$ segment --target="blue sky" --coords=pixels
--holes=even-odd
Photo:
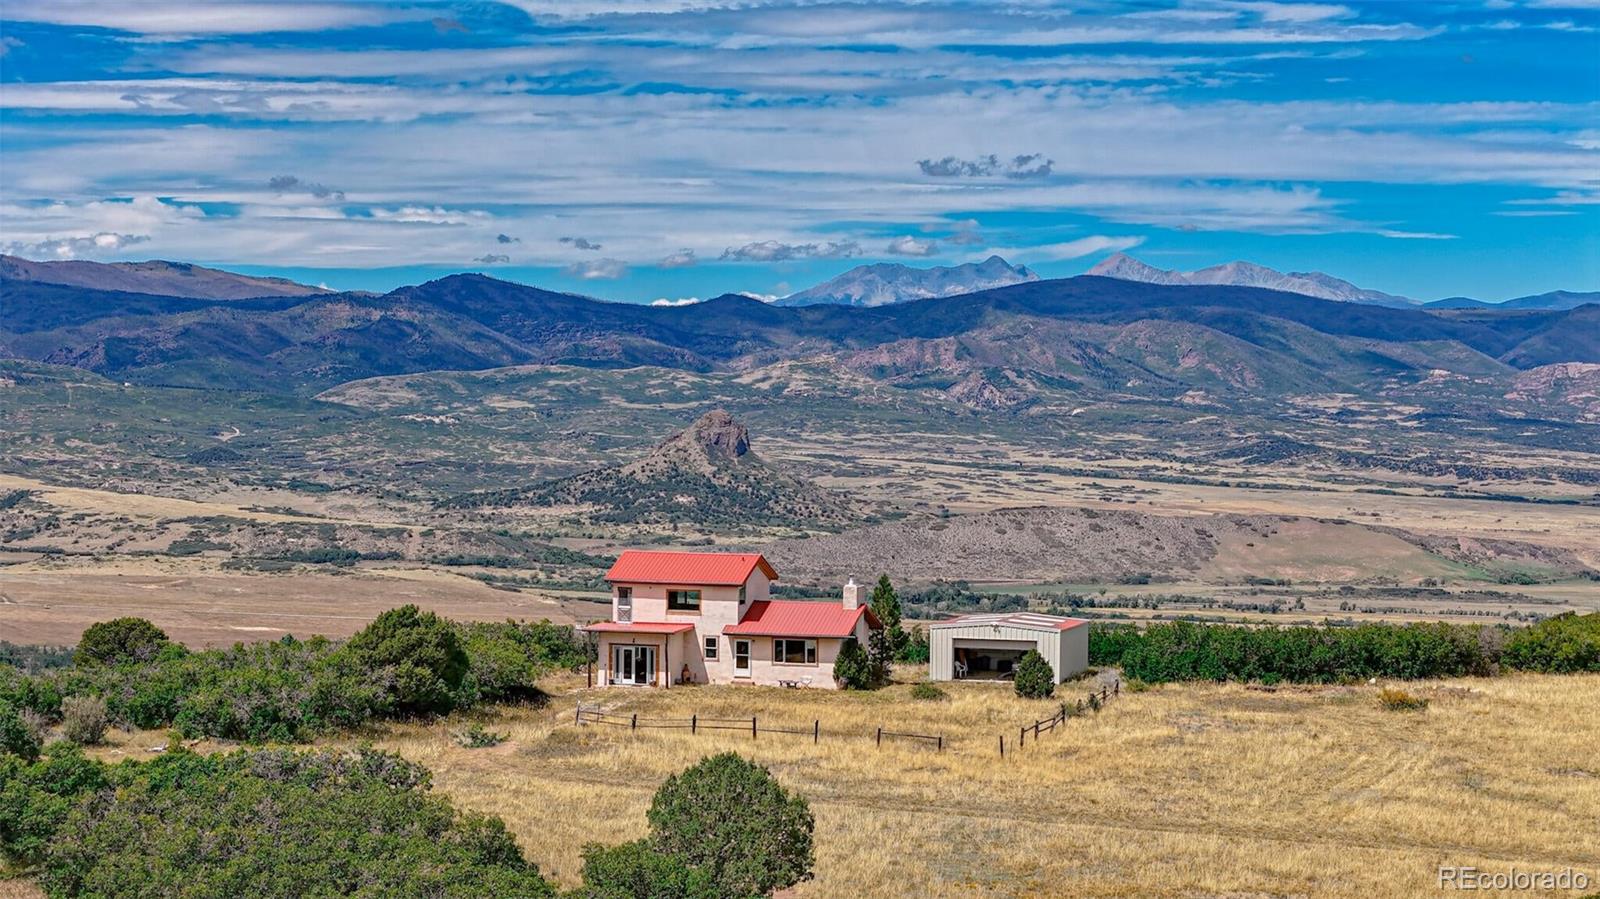
[[[5,0],[0,27],[0,249],[32,258],[177,259],[349,288],[384,289],[456,271],[478,271],[553,288],[642,303],[739,291],[782,296],[867,261],[952,264],[999,254],[1051,277],[1077,274],[1117,249],[1162,267],[1190,269],[1241,258],[1288,270],[1324,270],[1364,286],[1426,299],[1459,294],[1494,300],[1559,288],[1600,290],[1600,0],[1453,0],[1311,3],[1253,0],[784,3],[677,0],[520,0],[504,3]]]

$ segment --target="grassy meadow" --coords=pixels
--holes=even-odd
[[[1439,865],[1475,865],[1485,870],[1573,868],[1599,876],[1600,746],[1600,676],[1517,675],[1407,685],[1430,703],[1424,712],[1389,712],[1378,704],[1379,686],[1253,688],[1237,685],[1172,685],[1122,696],[1017,752],[1016,727],[1052,713],[1053,702],[1020,700],[1004,685],[950,684],[946,701],[915,701],[904,683],[868,695],[703,686],[663,691],[587,690],[571,675],[556,679],[549,705],[495,710],[470,716],[509,738],[496,748],[462,749],[451,737],[465,719],[385,727],[362,737],[432,768],[439,788],[462,806],[502,816],[547,875],[574,886],[585,842],[620,843],[646,834],[645,810],[662,779],[713,752],[732,749],[771,767],[784,784],[806,796],[817,817],[815,879],[794,889],[794,896],[1414,896],[1435,890]],[[807,728],[820,719],[823,739],[784,735],[574,726],[577,702],[644,717],[759,717],[763,726]],[[870,736],[879,727],[947,736],[946,751],[886,740],[878,749]],[[997,757],[999,734],[1008,733],[1008,757]],[[1065,684],[1063,696],[1080,696],[1086,684]]]

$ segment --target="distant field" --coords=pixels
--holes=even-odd
[[[461,749],[447,735],[462,722],[399,726],[361,735],[433,769],[438,787],[463,806],[504,816],[532,860],[568,886],[576,883],[582,844],[622,842],[645,834],[644,811],[661,779],[709,753],[732,749],[770,766],[782,782],[807,798],[817,816],[817,878],[796,888],[795,896],[1255,896],[1412,897],[1433,892],[1439,865],[1475,865],[1485,870],[1573,868],[1600,875],[1594,821],[1600,818],[1600,721],[1592,714],[1600,677],[1520,676],[1407,685],[1431,703],[1423,713],[1380,710],[1374,686],[1264,689],[1178,684],[1114,699],[1099,715],[1077,719],[1018,752],[1015,728],[1054,711],[1051,701],[1021,701],[1002,685],[953,684],[949,702],[915,702],[904,685],[862,695],[706,686],[666,691],[586,691],[568,674],[553,682],[550,705],[487,713],[481,720],[511,737],[496,749]],[[756,716],[774,726],[823,727],[820,745],[808,737],[576,727],[571,716],[576,702],[599,703],[619,713],[648,716]],[[871,736],[878,727],[947,736],[945,752],[889,742],[876,749]],[[148,734],[125,738],[105,755],[138,754],[161,738]],[[997,757],[999,735],[1008,734],[1008,758]]]
[[[164,564],[155,560],[87,569],[0,569],[0,634],[14,643],[74,645],[87,625],[127,614],[152,620],[174,639],[194,647],[278,639],[285,634],[348,637],[385,610],[410,602],[458,620],[548,619],[558,623],[595,620],[609,615],[609,607],[560,594],[507,592],[454,574],[425,570],[364,571],[341,574],[246,575],[197,568],[191,563]]]

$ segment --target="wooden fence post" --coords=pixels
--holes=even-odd
[[[1113,683],[1113,691],[1114,695],[1120,695],[1120,679],[1119,679]]]
[[[881,727],[877,728],[875,743],[876,742],[877,747],[881,748],[882,731]]]
[[[693,734],[697,733],[697,713],[691,715],[691,733]]]
[[[637,713],[633,713],[631,723],[630,729],[635,730],[637,729],[637,720],[638,716]]]
[[[575,725],[581,725],[582,721],[581,720],[582,708],[580,703],[575,710]]]
[[[1018,745],[1019,749],[1025,746],[1025,738],[1027,730],[1025,726],[1019,729],[1019,736]]]
[[[815,719],[814,722],[813,740],[814,744],[818,744],[820,737],[820,719]]]
[[[999,737],[999,744],[1000,758],[1004,759],[1005,755],[1005,747],[1004,736],[1002,733]]]
[[[943,741],[942,734],[938,735],[937,746],[937,751],[942,752]]]
[[[752,718],[752,737],[753,739],[757,738],[758,731],[757,728],[757,717],[753,715]]]

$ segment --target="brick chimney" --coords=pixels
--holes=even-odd
[[[842,593],[843,608],[848,611],[853,610],[867,604],[863,595],[864,588],[855,582],[852,576],[843,588]]]

